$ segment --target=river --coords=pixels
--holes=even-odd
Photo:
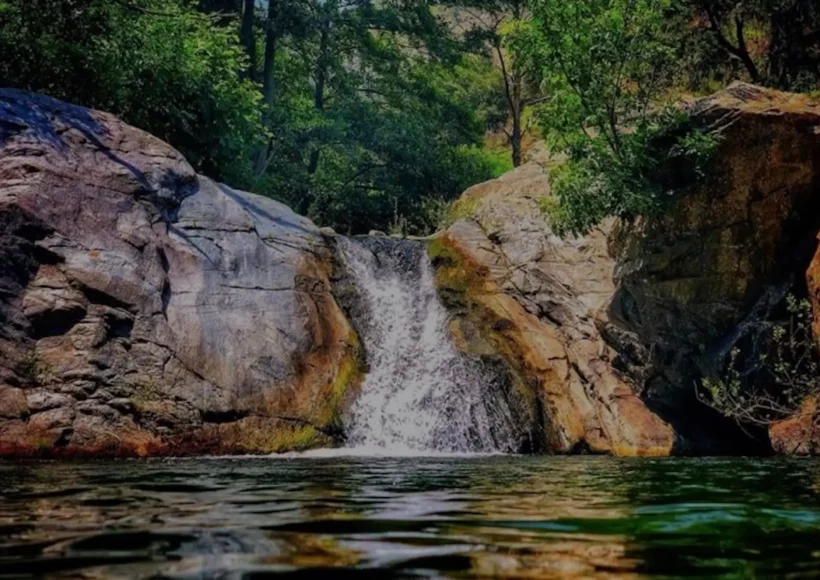
[[[199,459],[0,463],[0,577],[100,578],[259,578],[271,575],[302,577],[527,577],[786,576],[815,577],[820,574],[820,462],[790,459],[620,459],[600,457],[515,457],[511,456],[399,458],[329,457]]]

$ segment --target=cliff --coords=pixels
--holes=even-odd
[[[345,439],[344,422],[365,370],[367,356],[352,325],[344,277],[335,258],[335,240],[279,202],[229,188],[198,175],[175,149],[111,116],[35,95],[0,89],[0,455],[45,456],[223,453],[266,453],[336,445]],[[756,343],[788,292],[808,296],[820,312],[820,255],[814,256],[820,221],[820,106],[805,97],[740,84],[690,105],[690,116],[723,136],[705,181],[673,201],[663,217],[625,222],[609,220],[584,238],[555,237],[539,206],[550,195],[548,171],[534,162],[466,192],[456,206],[462,218],[426,242],[441,300],[450,312],[449,332],[456,347],[499,373],[499,396],[515,401],[516,430],[527,434],[527,449],[544,452],[637,455],[741,453],[817,453],[820,443],[816,401],[808,400],[799,414],[765,429],[742,427],[712,410],[695,397],[704,377],[719,375],[731,351]]]

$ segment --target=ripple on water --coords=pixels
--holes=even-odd
[[[384,577],[432,576],[477,577],[750,576],[820,576],[820,462],[785,460],[624,460],[608,458],[458,457],[329,457],[309,457],[56,463],[40,462],[0,463],[3,500],[0,504],[0,577],[264,577],[268,575]]]

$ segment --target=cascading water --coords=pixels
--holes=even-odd
[[[339,239],[339,252],[357,297],[357,306],[352,314],[364,344],[369,370],[346,422],[348,446],[364,453],[403,454],[438,452],[457,453],[515,452],[520,446],[520,431],[516,427],[508,400],[500,395],[502,378],[479,361],[463,355],[454,348],[448,327],[448,315],[436,292],[431,265],[422,242],[377,238]]]

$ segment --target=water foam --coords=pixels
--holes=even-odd
[[[351,409],[345,425],[348,441],[347,453],[361,455],[417,456],[435,454],[491,454],[517,451],[519,443],[511,412],[505,398],[498,396],[498,377],[479,361],[465,356],[454,347],[448,326],[449,317],[436,292],[432,266],[421,243],[403,240],[343,239],[338,243],[341,257],[355,288],[361,308],[355,322],[365,348],[369,369],[358,397]]]

